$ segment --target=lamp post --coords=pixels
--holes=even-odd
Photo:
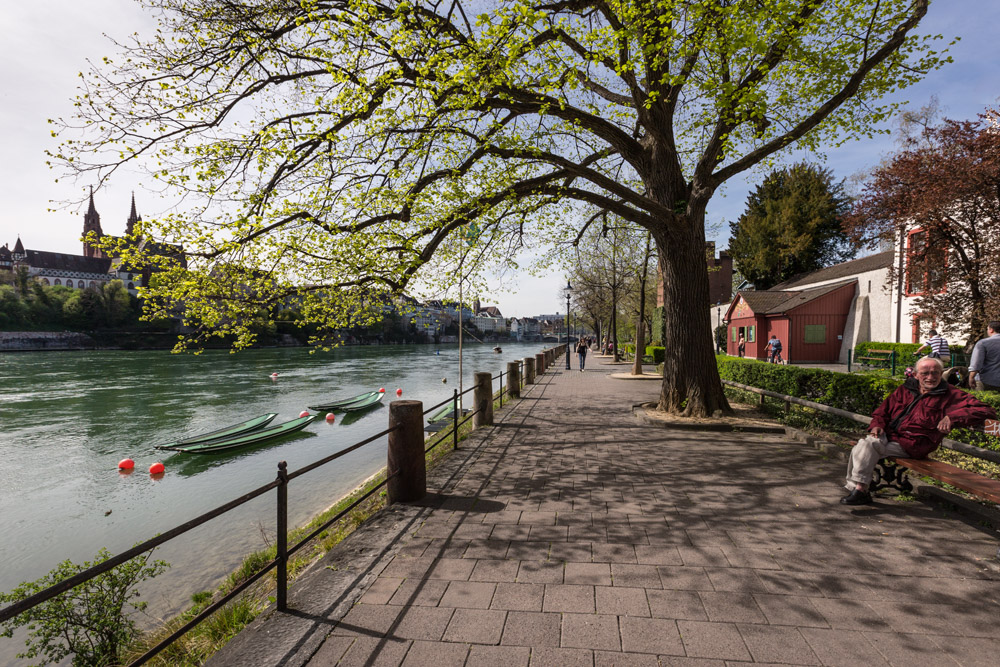
[[[570,341],[569,337],[570,317],[570,302],[572,291],[572,287],[568,279],[567,284],[563,290],[566,298],[566,370],[570,370]]]

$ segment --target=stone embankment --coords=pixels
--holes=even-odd
[[[91,337],[81,333],[73,332],[0,332],[0,351],[31,351],[54,350],[83,350],[97,348],[97,342]]]

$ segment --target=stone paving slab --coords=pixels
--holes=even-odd
[[[633,406],[656,399],[656,383],[622,382],[610,376],[619,369],[594,358],[585,373],[552,368],[516,404],[500,413],[502,425],[479,434],[428,479],[434,493],[423,503],[390,508],[332,552],[292,588],[289,614],[267,613],[214,658],[211,665],[590,665],[719,665],[760,664],[839,665],[966,665],[999,664],[1000,577],[997,537],[930,504],[880,499],[875,505],[851,509],[839,505],[843,464],[781,433],[722,433],[652,424],[633,414]]]

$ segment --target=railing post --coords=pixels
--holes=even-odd
[[[389,404],[389,428],[393,429],[388,436],[387,473],[387,489],[388,503],[402,502],[419,500],[426,495],[426,470],[424,448],[422,402],[413,400],[397,400]]]
[[[499,378],[499,389],[500,387],[499,396],[499,407],[503,408],[504,386],[504,371],[501,371]]]
[[[458,394],[458,390],[454,388],[453,393],[453,449],[457,449],[458,445],[458,427],[460,408],[459,410]]]
[[[277,594],[276,599],[277,611],[287,611],[287,489],[288,481],[286,461],[279,461],[278,466],[277,485],[277,513],[276,532],[277,570],[276,574],[277,582]]]
[[[524,360],[524,386],[534,384],[535,368],[535,359],[532,357],[526,357]]]
[[[895,350],[890,352],[891,371],[891,375],[893,378],[896,374],[896,359],[897,359]]]
[[[507,373],[508,377],[507,384],[507,390],[508,398],[512,399],[518,397],[520,392],[519,379],[519,369],[517,361],[507,363]]]
[[[847,369],[848,373],[851,373],[852,359],[852,351],[853,351],[850,347],[847,352],[848,352],[847,357]]]
[[[542,352],[535,355],[535,360],[536,374],[540,375],[544,373],[546,368],[545,365],[545,356]]]
[[[492,375],[488,372],[476,372],[475,377],[476,386],[474,392],[475,414],[473,418],[473,425],[475,429],[493,424],[493,408]]]

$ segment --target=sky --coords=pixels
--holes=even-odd
[[[107,36],[123,41],[134,32],[150,35],[156,21],[131,0],[33,0],[29,2],[5,2],[0,17],[0,173],[0,243],[13,246],[19,235],[27,248],[77,254],[81,252],[82,212],[79,204],[91,183],[64,178],[46,166],[45,150],[56,148],[47,119],[71,116],[79,72],[87,68],[87,62],[118,51]],[[966,120],[996,104],[1000,95],[1000,62],[996,26],[1000,25],[1000,3],[995,0],[934,0],[919,32],[962,38],[950,51],[954,61],[903,92],[898,98],[918,109],[937,95],[946,117]],[[541,277],[504,278],[502,290],[478,296],[484,305],[496,304],[507,317],[559,312],[566,309],[560,290],[567,280],[558,270]],[[144,185],[137,175],[125,174],[94,195],[105,233],[122,234],[134,190],[139,214],[148,219],[166,211],[171,203]],[[763,172],[752,171],[730,181],[710,203],[706,222],[718,248],[727,247],[729,223],[742,213],[747,195],[763,177]],[[820,164],[832,170],[837,180],[868,171],[894,150],[893,138],[881,134],[874,139],[829,149]]]

